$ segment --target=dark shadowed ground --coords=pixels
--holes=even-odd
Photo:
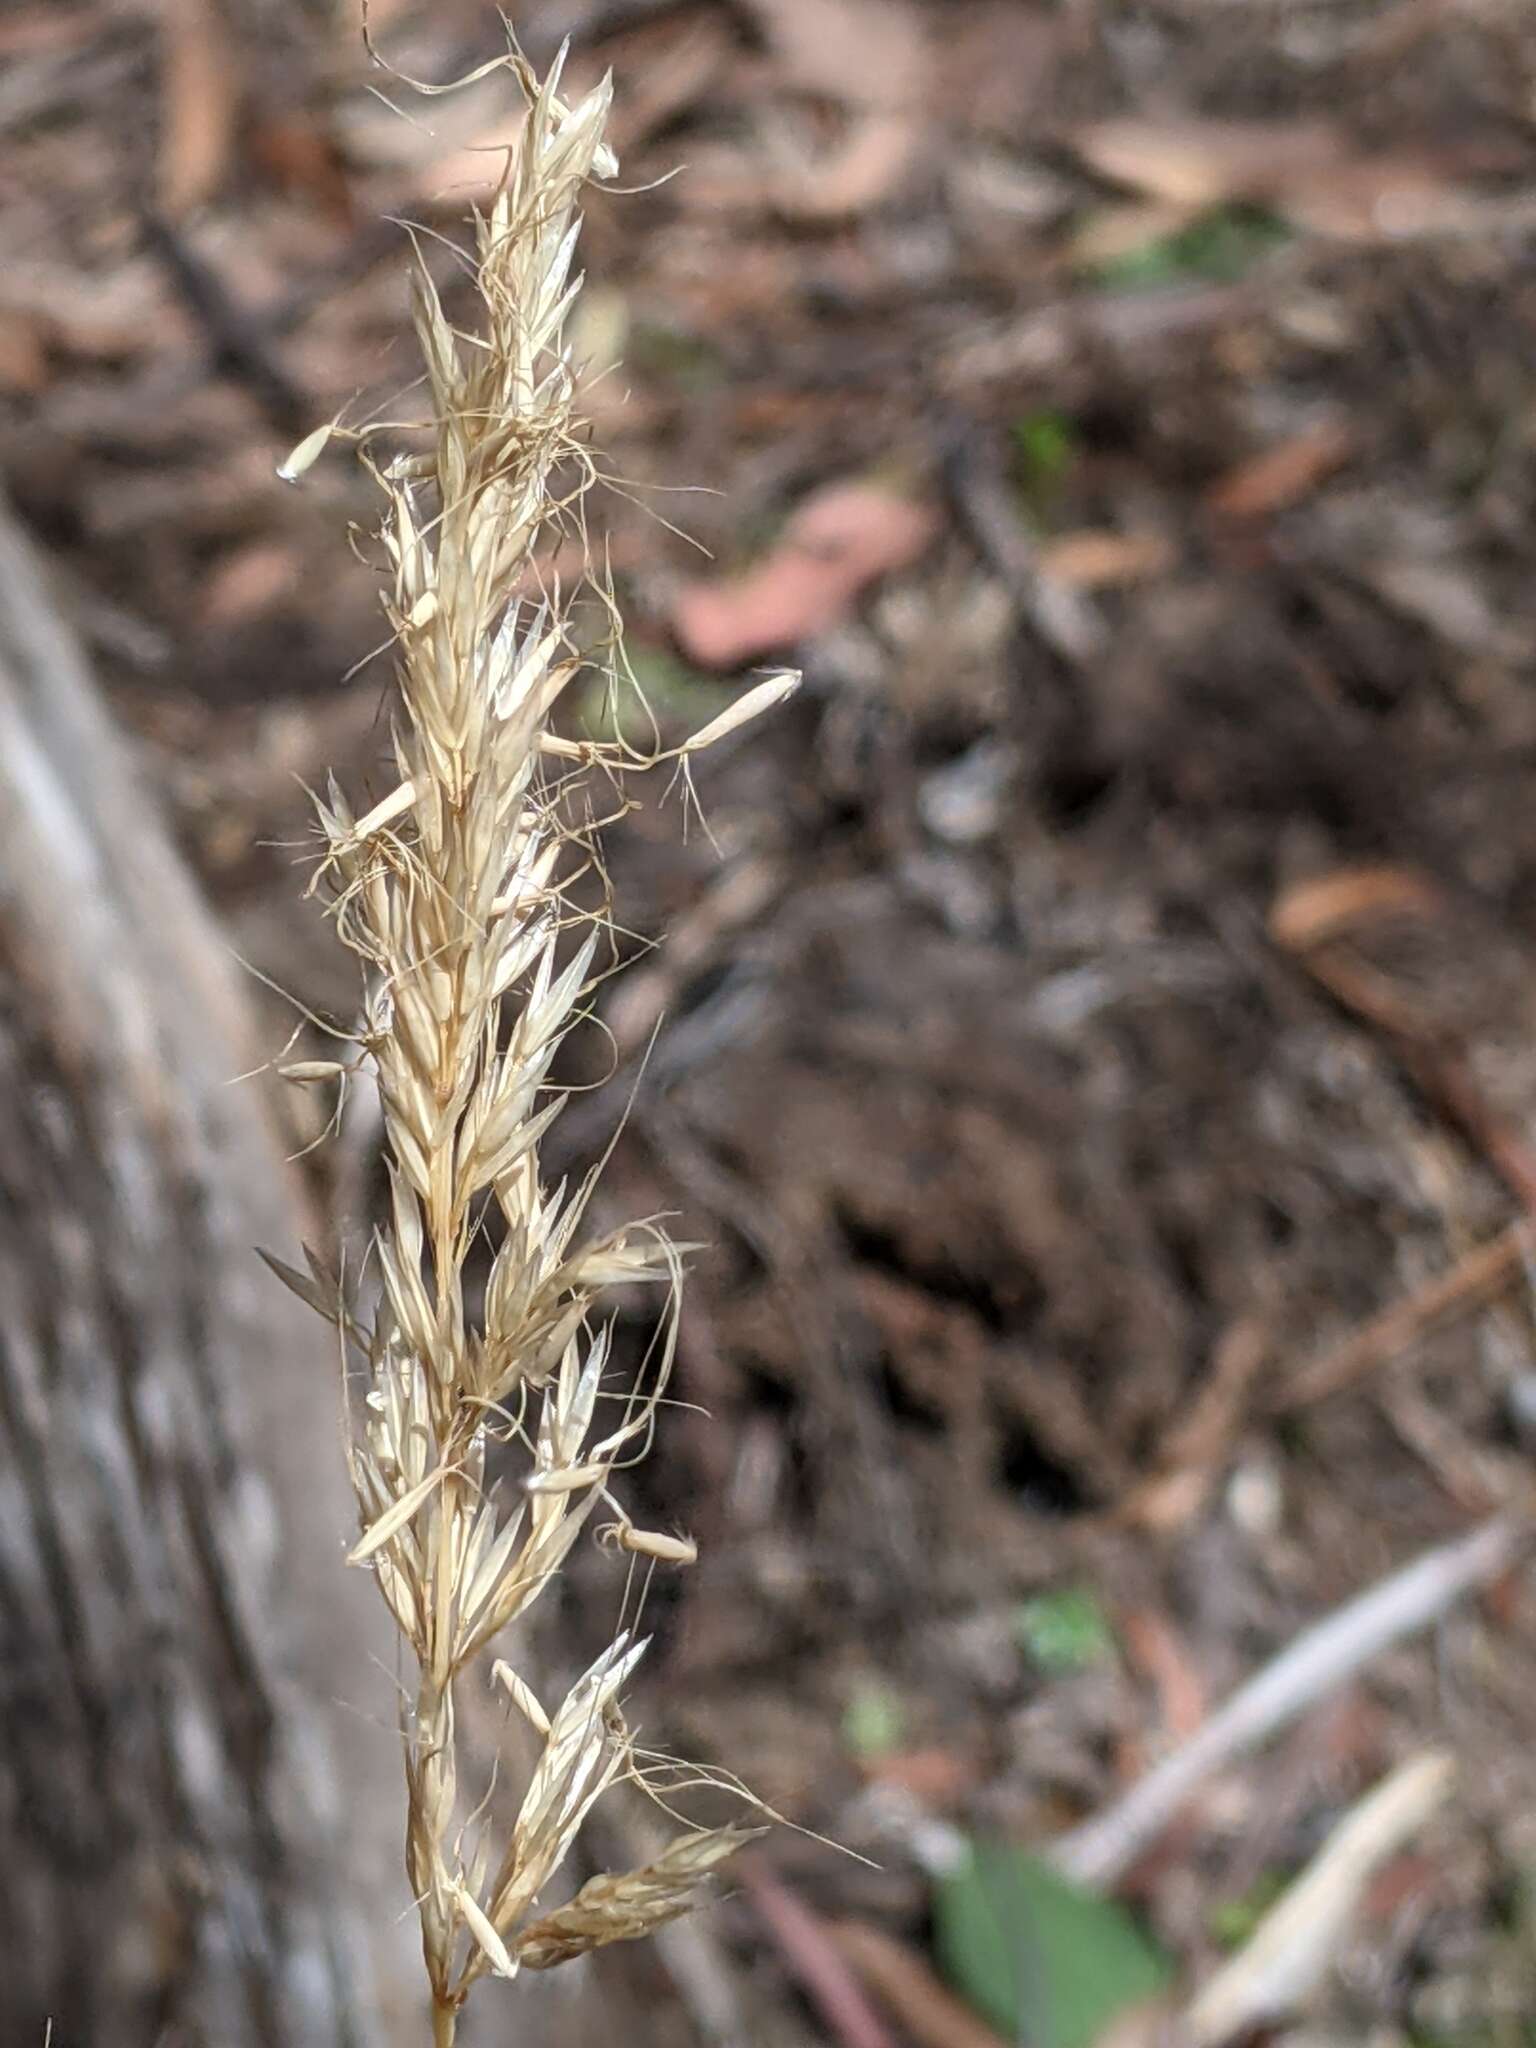
[[[619,1070],[562,1128],[574,1164],[634,1099],[605,1199],[701,1241],[682,1331],[682,1411],[636,1485],[640,1518],[695,1531],[702,1562],[651,1596],[658,1654],[636,1709],[658,1741],[733,1768],[792,1819],[879,1859],[877,1869],[781,1833],[759,1864],[820,1917],[797,1936],[749,1889],[709,1918],[701,1945],[604,1962],[591,1988],[668,2042],[708,2037],[712,1997],[738,2008],[738,2039],[834,2039],[791,1978],[832,1921],[856,1920],[927,1956],[927,1885],[909,1845],[923,1815],[1038,1843],[1107,1803],[1308,1623],[1418,1552],[1529,1496],[1536,1364],[1519,1250],[1433,1324],[1410,1309],[1367,1356],[1336,1347],[1497,1237],[1536,1196],[1536,35],[1522,0],[1148,0],[565,0],[513,10],[537,62],[569,32],[578,83],[612,66],[624,194],[593,200],[578,346],[597,366],[595,433],[618,487],[602,505],[637,678],[669,739],[713,717],[764,661],[803,667],[799,697],[698,765],[707,832],[655,801],[610,835],[622,920],[670,946],[609,990]],[[392,114],[343,8],[270,0],[35,5],[0,16],[0,465],[242,955],[306,1003],[346,1017],[348,970],[300,893],[307,781],[386,786],[384,676],[376,605],[347,528],[371,520],[366,484],[336,455],[291,492],[272,465],[315,422],[408,382],[399,213],[439,230],[494,176],[511,97],[499,80]],[[1123,1887],[1193,1983],[1367,1787],[1415,1749],[1446,1745],[1461,1768],[1451,1804],[1379,1873],[1311,2016],[1311,2039],[1503,2047],[1530,2037],[1536,1609],[1514,1580],[1463,1604],[1222,1778]],[[400,69],[444,79],[496,49],[495,17],[469,0],[374,0],[375,34]],[[618,1587],[597,1558],[579,1592],[605,1621]],[[890,2009],[898,2040],[922,2040],[909,1989]]]

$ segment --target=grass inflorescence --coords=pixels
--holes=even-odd
[[[282,1276],[338,1326],[349,1355],[354,1425],[347,1453],[362,1526],[351,1560],[371,1570],[415,1666],[402,1694],[407,1871],[420,1919],[438,2048],[452,2041],[464,1997],[480,1977],[551,1967],[612,1941],[639,1936],[682,1912],[743,1836],[735,1827],[682,1832],[644,1868],[592,1878],[563,1906],[540,1906],[592,1802],[615,1780],[642,1775],[620,1700],[645,1645],[624,1628],[557,1705],[546,1708],[505,1651],[505,1633],[550,1586],[588,1525],[614,1547],[672,1566],[690,1561],[691,1542],[636,1529],[612,1491],[616,1473],[648,1452],[672,1366],[680,1254],[651,1220],[595,1236],[585,1225],[598,1168],[573,1184],[545,1185],[540,1144],[565,1103],[549,1076],[560,1041],[586,1013],[613,949],[593,813],[645,759],[627,742],[562,737],[553,723],[561,698],[592,666],[550,562],[576,540],[605,625],[599,670],[622,671],[616,609],[588,542],[583,500],[595,480],[563,330],[580,282],[572,269],[584,183],[617,170],[603,140],[609,84],[570,104],[512,53],[504,61],[527,98],[527,116],[494,200],[472,219],[473,331],[453,325],[418,253],[412,303],[430,397],[430,429],[392,454],[379,452],[384,428],[356,436],[385,500],[386,610],[396,656],[395,788],[359,817],[334,785],[317,808],[323,843],[320,875],[338,936],[362,963],[360,1060],[378,1087],[389,1194],[372,1253],[376,1284],[368,1303],[321,1268]],[[496,1685],[532,1729],[539,1753],[514,1820],[498,1830],[484,1786],[465,1788],[455,1695],[470,1680]],[[617,1378],[599,1296],[639,1282],[667,1291],[656,1340],[633,1377]],[[781,677],[759,685],[674,754],[679,763],[793,686]],[[465,1268],[478,1242],[495,1244],[477,1312],[467,1309]],[[302,441],[282,473],[296,479],[324,447],[327,429]],[[301,1062],[295,1079],[321,1079],[328,1063]]]

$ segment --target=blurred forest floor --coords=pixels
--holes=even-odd
[[[1107,1804],[1311,1621],[1493,1510],[1528,1503],[1536,1370],[1521,1237],[1477,1263],[1536,1196],[1536,39],[1524,0],[1145,0],[552,0],[511,10],[536,64],[569,34],[577,83],[613,67],[623,192],[590,204],[578,338],[610,491],[602,506],[637,679],[669,740],[710,719],[765,661],[803,666],[800,696],[699,765],[706,834],[654,800],[607,841],[623,925],[669,946],[611,986],[585,1095],[560,1128],[573,1163],[633,1101],[604,1199],[701,1241],[682,1328],[682,1398],[635,1511],[699,1535],[701,1564],[651,1597],[659,1654],[639,1707],[657,1741],[738,1769],[777,1808],[879,1867],[784,1833],[693,1949],[621,1958],[603,1980],[675,2041],[737,2002],[748,2038],[823,2039],[854,2023],[794,1988],[850,1920],[925,1958],[930,1892],[911,1844],[928,1820],[1037,1843]],[[303,888],[307,785],[387,786],[377,598],[348,530],[373,523],[367,480],[329,453],[294,493],[273,464],[339,406],[359,418],[409,385],[402,216],[454,302],[453,224],[494,179],[514,100],[504,76],[425,102],[368,65],[351,11],[312,0],[15,0],[0,19],[0,467],[242,957],[307,1005],[346,1020],[351,984]],[[1120,1887],[1193,1984],[1389,1766],[1432,1743],[1457,1757],[1456,1797],[1376,1874],[1311,2014],[1314,2038],[1478,2045],[1530,2041],[1536,1603],[1513,1578],[1455,1609],[1219,1777]],[[402,72],[457,77],[501,46],[480,0],[373,0],[373,35]],[[895,2040],[925,2037],[912,1992],[886,1986]],[[610,1610],[612,1571],[594,1559],[583,1596]],[[592,692],[577,718],[636,717]]]

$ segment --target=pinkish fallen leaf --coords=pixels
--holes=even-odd
[[[1206,493],[1209,508],[1227,520],[1259,519],[1283,510],[1301,500],[1350,457],[1355,439],[1347,423],[1330,417],[1318,421],[1238,464],[1216,481]]]
[[[40,315],[26,310],[0,307],[0,391],[33,397],[45,388],[49,380],[48,346],[49,336],[47,324]]]
[[[677,595],[671,622],[682,652],[699,665],[723,670],[790,647],[831,627],[848,614],[861,592],[877,580],[914,562],[931,543],[939,523],[933,507],[869,483],[840,483],[817,492],[796,510],[775,547],[749,570],[737,577],[686,584]]]
[[[1277,204],[1296,227],[1336,240],[1364,243],[1403,241],[1426,235],[1467,233],[1497,218],[1497,208],[1454,181],[1452,167],[1423,152],[1399,151],[1370,154],[1353,161],[1318,167],[1310,176],[1299,176],[1277,195]]]
[[[910,114],[899,112],[865,114],[853,122],[842,142],[806,161],[785,160],[773,182],[772,202],[787,219],[830,222],[853,218],[882,204],[898,191],[915,159],[922,137],[921,125]]]
[[[1344,135],[1331,124],[1190,118],[1120,118],[1086,124],[1070,138],[1077,155],[1099,175],[1177,207],[1197,209],[1286,190],[1297,179],[1312,179],[1320,165],[1340,162],[1348,154]]]
[[[1126,533],[1085,529],[1061,535],[1039,548],[1038,565],[1041,575],[1074,588],[1085,590],[1111,588],[1156,577],[1172,569],[1178,553],[1167,535],[1149,531]]]
[[[1470,159],[1458,164],[1450,154],[1410,148],[1358,152],[1342,129],[1330,122],[1236,121],[1186,116],[1167,118],[1121,118],[1086,124],[1072,133],[1071,146],[1084,164],[1101,176],[1187,217],[1216,206],[1251,201],[1271,207],[1297,228],[1339,240],[1374,243],[1470,229],[1489,216],[1489,206],[1456,182],[1458,172],[1473,168]],[[1084,238],[1091,251],[1096,237],[1111,238],[1121,231],[1113,213],[1106,227],[1095,223]]]
[[[229,169],[239,102],[239,74],[217,10],[206,0],[172,0],[160,10],[164,40],[163,101],[157,172],[160,205],[169,218],[177,218],[212,195]]]
[[[795,123],[777,115],[761,125],[760,146],[738,177],[738,203],[766,202],[791,220],[830,221],[854,217],[887,201],[900,189],[928,138],[932,112],[922,21],[908,0],[746,0],[766,43],[776,90],[828,100],[846,110],[845,132],[825,148],[807,147]]]
[[[269,541],[252,541],[228,553],[215,567],[205,583],[198,609],[200,626],[209,630],[225,632],[249,623],[294,594],[300,580],[302,563],[297,550],[288,544]]]
[[[887,108],[922,104],[924,64],[921,20],[907,0],[747,0],[746,11],[753,17],[768,44],[779,81],[791,89],[821,94],[844,104]]]

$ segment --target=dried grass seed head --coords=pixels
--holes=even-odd
[[[561,698],[584,664],[569,597],[539,566],[560,537],[588,543],[582,497],[596,477],[575,413],[575,377],[565,343],[583,184],[618,169],[601,136],[611,94],[607,80],[574,103],[559,96],[563,54],[541,86],[516,54],[504,59],[527,93],[528,113],[495,199],[473,222],[474,332],[454,326],[419,245],[411,297],[432,416],[425,442],[376,460],[371,437],[333,422],[301,440],[281,472],[296,481],[340,431],[357,440],[384,497],[385,602],[399,679],[394,788],[358,816],[333,781],[316,809],[335,931],[363,964],[361,1060],[376,1080],[388,1166],[389,1209],[373,1244],[373,1308],[344,1301],[324,1272],[279,1274],[343,1332],[365,1386],[349,1457],[362,1531],[351,1560],[372,1571],[418,1667],[402,1720],[407,1788],[406,1866],[418,1907],[439,2043],[477,1977],[543,1967],[671,1919],[742,1837],[740,1831],[688,1832],[642,1870],[594,1880],[557,1913],[526,1923],[595,1798],[622,1775],[644,1784],[619,1699],[644,1647],[623,1630],[549,1715],[504,1657],[493,1672],[543,1746],[500,1858],[492,1859],[488,1791],[468,1818],[460,1816],[455,1683],[551,1583],[601,1500],[617,1510],[606,1540],[652,1561],[692,1562],[691,1540],[636,1529],[609,1490],[624,1466],[647,1452],[672,1367],[681,1258],[652,1222],[581,1241],[597,1168],[570,1191],[543,1185],[540,1146],[565,1103],[549,1082],[559,1045],[588,1011],[609,930],[604,872],[581,782],[653,764],[617,743],[569,742],[550,728]],[[619,1380],[600,1293],[639,1280],[667,1288],[660,1336],[631,1379]],[[681,763],[785,696],[793,678],[760,683],[670,757]],[[500,1226],[477,1319],[466,1308],[465,1266],[488,1209]],[[618,608],[589,554],[590,584],[617,645]],[[329,1079],[342,1062],[296,1062],[293,1079]],[[522,1459],[521,1484],[497,1475],[506,1458]],[[599,1399],[618,1404],[603,1428]]]

